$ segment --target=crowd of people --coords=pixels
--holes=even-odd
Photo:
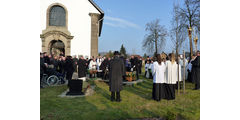
[[[40,80],[42,80],[43,74],[50,74],[54,71],[62,74],[67,80],[71,80],[74,72],[78,72],[78,78],[86,77],[88,73],[90,78],[95,77],[100,77],[103,79],[109,79],[109,85],[111,93],[111,100],[121,101],[120,96],[120,92],[122,89],[122,82],[125,78],[127,72],[131,72],[136,71],[136,76],[139,80],[139,74],[143,73],[142,72],[142,68],[143,60],[140,56],[131,56],[130,58],[126,58],[120,55],[116,50],[113,57],[105,57],[99,56],[96,58],[92,57],[89,59],[82,56],[77,57],[75,56],[65,56],[61,53],[59,57],[52,55],[47,55],[47,53],[40,53]],[[181,56],[175,57],[174,53],[167,55],[165,59],[159,54],[153,57],[147,57],[144,61],[145,74],[144,75],[146,78],[153,79],[153,83],[152,98],[157,101],[164,99],[170,100],[175,99],[175,91],[178,81],[183,81],[183,72],[186,79],[190,82],[195,83],[195,89],[200,89],[200,52],[198,51],[189,61]],[[186,67],[185,72],[183,71],[184,66]],[[114,97],[116,93],[116,98]]]
[[[57,72],[62,74],[66,79],[67,80],[71,80],[72,78],[73,73],[76,72],[78,73],[78,78],[86,77],[88,74],[90,78],[96,77],[100,77],[105,80],[109,79],[109,73],[110,61],[115,57],[105,57],[99,56],[95,58],[92,56],[89,60],[88,58],[80,55],[78,59],[77,56],[67,56],[65,57],[62,53],[58,56],[52,55],[45,52],[44,53],[40,53],[40,80],[42,80],[43,74],[47,74],[50,75],[55,73],[53,72]],[[125,72],[136,71],[136,76],[138,80],[139,78],[139,74],[141,74],[142,60],[142,58],[137,56],[131,56],[130,58],[126,58],[122,56],[119,56],[120,59],[123,60],[124,66],[124,70]],[[64,81],[61,82],[64,83]]]
[[[148,78],[153,78],[153,83],[152,98],[157,101],[159,101],[162,99],[172,100],[175,99],[175,89],[177,88],[177,84],[183,80],[183,75],[186,76],[187,80],[196,84],[194,89],[196,90],[200,89],[200,52],[198,51],[196,56],[195,54],[189,62],[188,63],[187,59],[180,56],[176,59],[175,58],[175,54],[173,53],[169,54],[166,58],[167,59],[163,59],[159,53],[155,58],[155,60],[148,59],[146,62],[145,67],[146,72],[145,75]],[[183,72],[185,66],[186,68],[187,73]],[[184,67],[184,63],[185,61],[185,65]]]

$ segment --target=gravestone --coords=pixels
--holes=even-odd
[[[68,83],[69,91],[69,93],[68,91],[66,95],[83,95],[84,93],[82,91],[83,81],[82,80],[75,79],[67,81],[70,83]]]

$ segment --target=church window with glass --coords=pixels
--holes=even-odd
[[[64,8],[60,6],[56,5],[52,7],[51,8],[49,14],[49,26],[66,26],[66,12]]]

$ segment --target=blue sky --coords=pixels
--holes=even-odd
[[[165,26],[169,31],[171,27],[170,23],[172,16],[172,11],[174,0],[94,0],[96,3],[105,13],[101,37],[99,39],[99,52],[107,52],[110,50],[119,50],[122,44],[126,47],[127,53],[131,54],[133,53],[143,55],[146,51],[142,50],[142,42],[146,33],[145,28],[146,23],[150,22],[156,19],[160,19],[160,24]],[[172,52],[172,45],[171,41],[168,37],[164,52]],[[183,0],[178,1],[183,2]]]

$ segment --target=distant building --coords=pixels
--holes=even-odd
[[[72,55],[95,56],[95,58],[98,54],[98,38],[101,34],[103,22],[104,12],[91,0],[40,0],[40,7],[41,29],[40,33],[42,52],[46,52],[49,54],[53,54],[58,55],[61,51],[66,55]]]
[[[143,58],[141,56],[136,54],[134,54],[130,55],[138,58]]]

